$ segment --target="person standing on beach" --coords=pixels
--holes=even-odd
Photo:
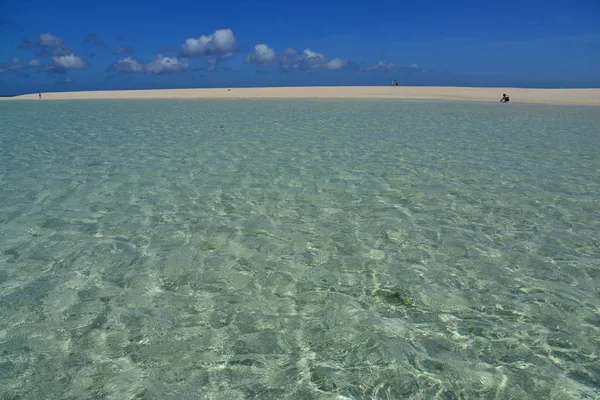
[[[39,98],[41,101],[42,97],[41,92],[37,94],[39,94]]]
[[[399,86],[399,84],[398,80],[395,80],[395,86]]]
[[[390,82],[390,86],[393,86],[394,84],[393,78]]]

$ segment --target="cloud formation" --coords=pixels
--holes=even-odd
[[[43,63],[40,61],[35,59],[31,60],[27,63],[23,63],[18,57],[13,57],[10,61],[6,63],[0,64],[0,73],[17,72],[25,69],[34,68],[39,68],[43,66]]]
[[[68,70],[85,68],[87,65],[83,59],[73,53],[69,48],[64,45],[62,38],[50,33],[41,33],[36,40],[36,47],[34,54],[41,57],[51,57],[52,64],[48,65],[43,68],[46,72],[62,73]],[[85,36],[84,43],[92,44],[97,46],[101,46],[105,45],[103,41],[99,39],[94,33]],[[28,67],[33,68],[40,68],[45,65],[39,60],[33,60],[29,62]],[[33,42],[22,40],[20,48],[29,48],[33,47]]]
[[[334,58],[330,60],[323,54],[307,49],[300,52],[294,48],[287,48],[277,57],[276,51],[265,44],[259,44],[255,46],[254,51],[245,58],[246,63],[253,64],[263,67],[274,65],[278,63],[281,70],[285,71],[308,70],[315,69],[338,70],[344,68],[349,64],[348,60],[344,60],[339,58]]]
[[[111,66],[112,69],[123,72],[143,72],[145,67],[136,59],[132,57],[127,57],[118,61]]]
[[[132,57],[126,57],[118,61],[109,68],[115,70],[122,72],[144,72],[154,74],[164,74],[168,73],[181,72],[189,69],[189,63],[187,59],[180,59],[176,57],[166,57],[161,54],[159,54],[155,60],[146,65],[143,64],[138,60]]]
[[[61,38],[57,36],[55,36],[49,33],[41,33],[37,40],[37,44],[42,47],[51,48],[53,48],[58,47],[63,45],[63,42]]]
[[[86,63],[79,57],[71,53],[70,54],[61,56],[52,56],[53,63],[53,67],[48,70],[60,71],[64,71],[74,69],[80,69],[86,67]]]
[[[189,64],[187,59],[179,59],[175,57],[166,57],[161,54],[159,54],[156,60],[150,63],[146,66],[145,70],[150,73],[159,74],[177,72],[183,71],[189,69]]]
[[[307,49],[300,52],[293,48],[287,48],[279,58],[279,63],[282,70],[286,71],[301,70],[320,69],[337,70],[343,68],[348,64],[348,60],[343,60],[339,58],[328,60],[326,56],[320,53]]]
[[[62,38],[56,36],[49,33],[43,33],[39,35],[36,41],[37,48],[34,53],[36,55],[41,57],[48,56],[65,56],[70,54],[71,50],[64,45]]]
[[[18,57],[14,57],[8,62],[0,65],[0,73],[12,72],[21,70],[22,69],[26,68],[26,66],[22,64],[20,59]]]
[[[249,55],[245,58],[246,63],[259,65],[260,66],[267,66],[275,64],[277,60],[275,50],[269,47],[265,44],[257,44],[255,47],[254,52]]]
[[[343,60],[339,58],[334,58],[326,63],[324,67],[327,69],[331,70],[335,70],[340,69],[344,67],[348,64],[348,60]]]
[[[194,38],[188,38],[182,46],[181,51],[182,55],[186,57],[195,58],[206,56],[213,56],[217,57],[226,55],[235,51],[236,39],[231,29],[220,29],[222,30],[217,30],[212,34],[206,36],[203,35],[196,39]]]
[[[390,62],[384,61],[379,61],[378,63],[365,67],[361,68],[362,71],[374,71],[378,70],[383,71],[395,71],[396,69],[396,64]]]

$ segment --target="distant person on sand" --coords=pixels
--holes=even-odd
[[[39,94],[39,99],[42,99],[42,97],[41,93],[37,93]]]
[[[390,82],[390,86],[393,86],[394,84],[393,78]]]
[[[505,103],[510,101],[509,95],[508,97],[506,94],[503,94],[503,96],[501,100],[499,101],[501,102],[505,102]]]
[[[399,84],[398,80],[395,80],[395,86],[399,86]]]

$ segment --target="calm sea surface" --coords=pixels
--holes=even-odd
[[[384,101],[230,100],[215,101],[175,100],[119,101],[0,102],[0,399],[330,399],[599,399],[600,392],[600,108],[555,106]]]

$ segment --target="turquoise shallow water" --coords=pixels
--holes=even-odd
[[[527,399],[597,399],[600,395],[600,113],[597,108],[551,106],[380,101],[156,101],[0,102],[0,398],[5,399]]]

